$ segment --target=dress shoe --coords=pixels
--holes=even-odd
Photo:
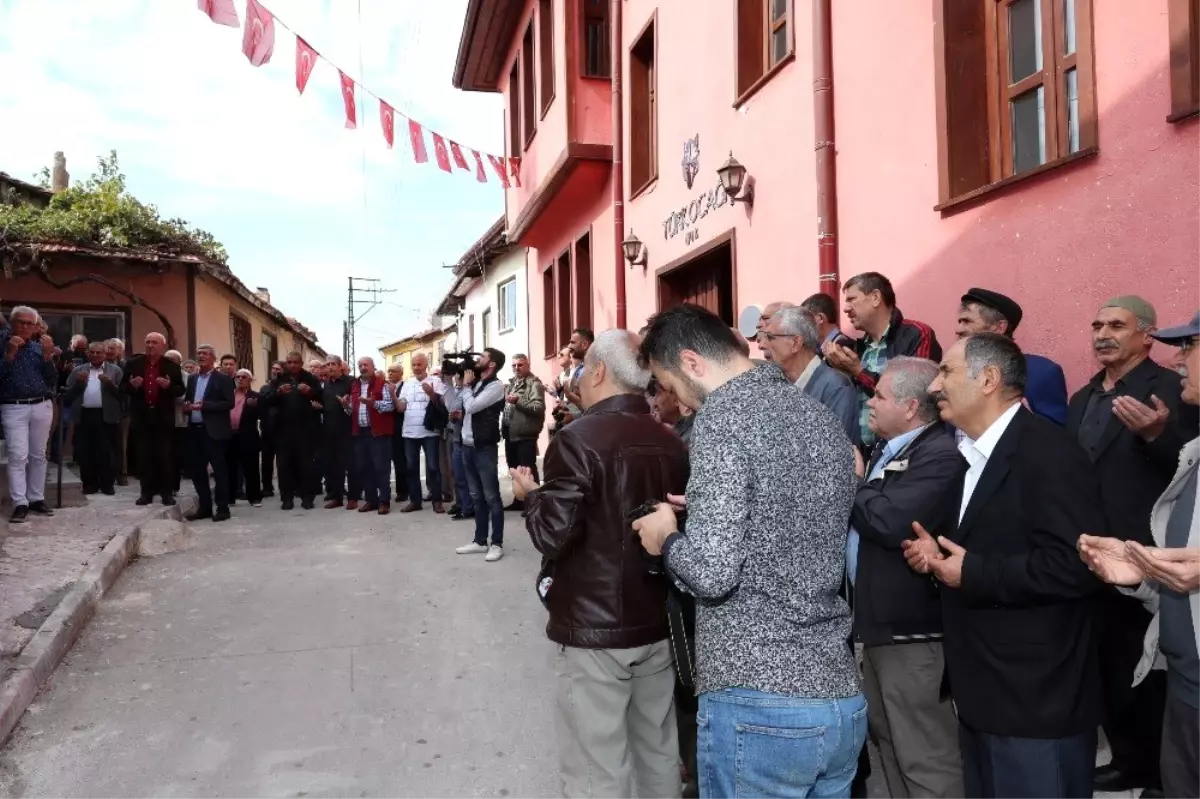
[[[419,511],[423,508],[421,505],[410,502],[400,509],[400,513],[405,514]]]
[[[176,505],[176,501],[173,495],[169,494],[164,494],[161,499],[163,506],[168,507]]]
[[[144,506],[152,504],[153,500],[153,496],[141,495],[134,503],[139,506]]]
[[[123,487],[127,487],[129,484],[128,478],[123,477],[117,479],[116,482],[117,486]]]
[[[456,516],[461,513],[461,509],[458,503],[455,503],[450,506],[448,510],[448,514],[452,516]]]
[[[1140,782],[1127,773],[1109,764],[1095,768],[1093,779],[1093,787],[1095,791],[1104,792],[1124,792],[1140,786]]]
[[[107,496],[111,496],[115,495],[115,489],[112,487],[107,487],[105,488],[101,488],[100,491],[103,494]]]
[[[504,508],[505,511],[522,512],[524,511],[524,506],[523,502],[519,501],[514,501]]]
[[[388,515],[390,512],[390,505],[384,504],[379,506],[378,511],[378,515]]]
[[[26,523],[29,511],[28,506],[21,505],[14,508],[9,521],[10,524],[17,524]]]
[[[29,511],[37,515],[44,516],[53,516],[54,512],[47,504],[45,501],[41,500],[29,503]]]
[[[272,488],[268,487],[263,492],[263,498],[275,498],[275,493]]]
[[[211,517],[214,523],[230,520],[231,516],[229,509],[223,509],[218,511]]]
[[[84,487],[81,492],[85,495],[93,495],[100,492],[97,487]]]
[[[281,503],[281,510],[290,511],[294,509],[294,504],[293,500],[289,499],[284,499]]]
[[[196,510],[185,515],[185,520],[191,522],[197,521],[199,520],[212,518],[213,515],[211,511],[204,510],[206,511]]]
[[[357,510],[359,506],[358,500],[351,500],[346,503],[346,510],[350,511]]]
[[[1164,799],[1165,795],[1164,791],[1160,788],[1148,787],[1143,789],[1140,795],[1140,799]]]
[[[433,509],[434,513],[439,514],[445,514],[445,509],[443,503],[439,502],[433,502]]]
[[[324,507],[326,509],[332,509],[341,507],[343,505],[343,501],[340,499],[332,499],[325,502]]]
[[[363,503],[358,509],[358,513],[364,513],[373,512],[377,510],[377,506],[370,503]]]
[[[310,510],[314,509],[315,505],[314,498],[307,498],[302,500],[301,507],[305,510]]]
[[[461,512],[451,515],[452,520],[470,520],[475,518],[475,512],[465,513]]]

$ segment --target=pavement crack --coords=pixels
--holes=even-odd
[[[351,650],[362,648],[390,646],[402,643],[399,639],[363,643],[271,650],[230,654],[190,656],[186,657],[151,659],[127,663],[95,665],[91,670],[96,671],[137,667],[151,665],[162,665],[259,657],[267,655],[285,655],[327,651]]]

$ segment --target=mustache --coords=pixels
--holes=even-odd
[[[939,392],[935,392],[932,396],[935,403],[943,401],[948,401],[948,397],[944,391]]]
[[[1113,339],[1099,339],[1094,344],[1094,350],[1098,351],[1114,349],[1119,349],[1119,344]]]

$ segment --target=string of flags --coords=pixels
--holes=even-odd
[[[274,53],[276,23],[292,32],[296,39],[295,76],[297,92],[303,94],[318,61],[324,61],[337,71],[345,114],[346,129],[356,130],[359,122],[357,96],[359,92],[369,95],[378,102],[381,130],[388,150],[394,147],[396,118],[407,121],[408,138],[414,162],[420,164],[430,162],[425,133],[432,139],[434,161],[441,170],[452,174],[456,168],[473,172],[479,183],[489,182],[485,159],[503,187],[520,186],[520,158],[511,158],[483,153],[446,138],[411,118],[396,111],[393,106],[356,81],[318,52],[300,35],[284,24],[258,0],[246,0],[246,25],[241,25],[233,0],[198,0],[198,9],[218,25],[243,28],[242,52],[252,66],[259,67],[269,63]]]

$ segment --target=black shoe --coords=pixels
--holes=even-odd
[[[22,505],[15,507],[10,517],[9,523],[14,524],[25,523],[29,512],[28,506]]]
[[[1163,790],[1159,788],[1147,787],[1140,793],[1140,799],[1165,799],[1165,794]]]
[[[81,492],[85,495],[93,495],[100,492],[98,487],[84,487]]]
[[[152,504],[153,500],[153,496],[141,495],[134,503],[139,506],[144,506]]]
[[[281,510],[290,511],[294,509],[294,503],[292,499],[284,499],[281,503]]]
[[[314,498],[306,498],[302,500],[301,506],[303,510],[312,510],[315,506],[315,502]]]
[[[115,488],[111,487],[100,488],[101,493],[107,496],[111,496],[115,495]]]
[[[475,518],[475,512],[468,513],[464,513],[460,512],[450,517],[455,520],[471,520]]]
[[[275,494],[274,490],[268,487],[263,493],[263,498],[274,498]]]
[[[506,511],[524,512],[524,506],[523,502],[519,501],[514,501],[503,509]]]
[[[1097,767],[1094,772],[1093,781],[1093,787],[1095,791],[1108,792],[1121,792],[1128,791],[1141,786],[1141,782],[1132,776],[1109,764]]]
[[[212,512],[208,510],[202,511],[198,510],[189,513],[184,516],[185,520],[190,522],[212,518],[213,516]]]
[[[29,504],[29,511],[37,515],[44,516],[53,516],[54,512],[46,503],[45,501],[36,501]]]
[[[229,509],[223,509],[217,511],[212,517],[212,521],[215,523],[230,520],[231,516]]]
[[[168,507],[176,505],[176,501],[173,495],[167,494],[162,496],[162,505]]]
[[[458,503],[456,503],[451,505],[447,511],[449,515],[453,516],[457,515],[461,513],[461,509]]]

